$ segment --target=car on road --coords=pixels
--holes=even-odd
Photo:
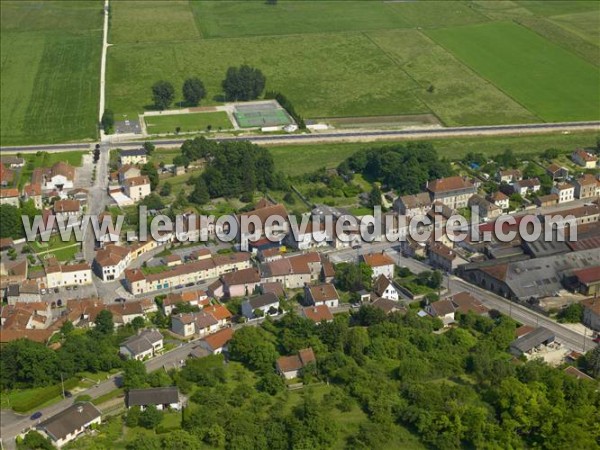
[[[352,249],[356,249],[355,250],[363,248],[361,247],[363,246],[358,244],[353,246],[352,245]]]
[[[38,411],[31,415],[30,418],[32,420],[36,420],[42,417],[42,412]]]
[[[115,301],[116,302],[124,302],[127,300],[124,298],[118,297],[120,298],[116,298]]]
[[[190,282],[190,283],[185,284],[185,287],[189,287],[194,286],[194,282]]]
[[[54,288],[54,293],[59,293],[59,288],[57,287]]]
[[[593,340],[593,342],[598,343],[600,343],[600,335],[596,336]]]

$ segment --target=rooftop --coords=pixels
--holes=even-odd
[[[94,420],[101,416],[101,412],[91,403],[87,402],[79,402],[72,405],[55,415],[40,423],[37,427],[44,430],[56,440],[62,439],[76,430],[80,429]]]
[[[161,405],[177,403],[179,402],[179,392],[177,387],[157,387],[159,388],[137,389],[130,389],[127,395],[127,404],[129,407],[134,406]]]

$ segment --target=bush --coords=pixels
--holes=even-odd
[[[283,94],[273,91],[266,91],[264,99],[275,99],[288,113],[294,120],[297,124],[300,129],[306,129],[306,125],[304,120],[295,110],[293,105],[290,100],[286,98]]]

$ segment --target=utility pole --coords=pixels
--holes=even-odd
[[[587,328],[584,324],[584,329],[583,346],[583,353],[585,353],[586,349],[586,336]]]
[[[64,385],[63,374],[61,371],[61,379],[62,395],[64,399],[65,397],[65,392]]]

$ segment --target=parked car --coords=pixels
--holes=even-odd
[[[115,302],[124,302],[127,300],[124,298],[117,298],[116,297]]]
[[[30,419],[32,420],[36,420],[42,417],[42,412],[38,411],[31,415]]]
[[[59,293],[59,288],[57,287],[54,288],[54,293]]]

